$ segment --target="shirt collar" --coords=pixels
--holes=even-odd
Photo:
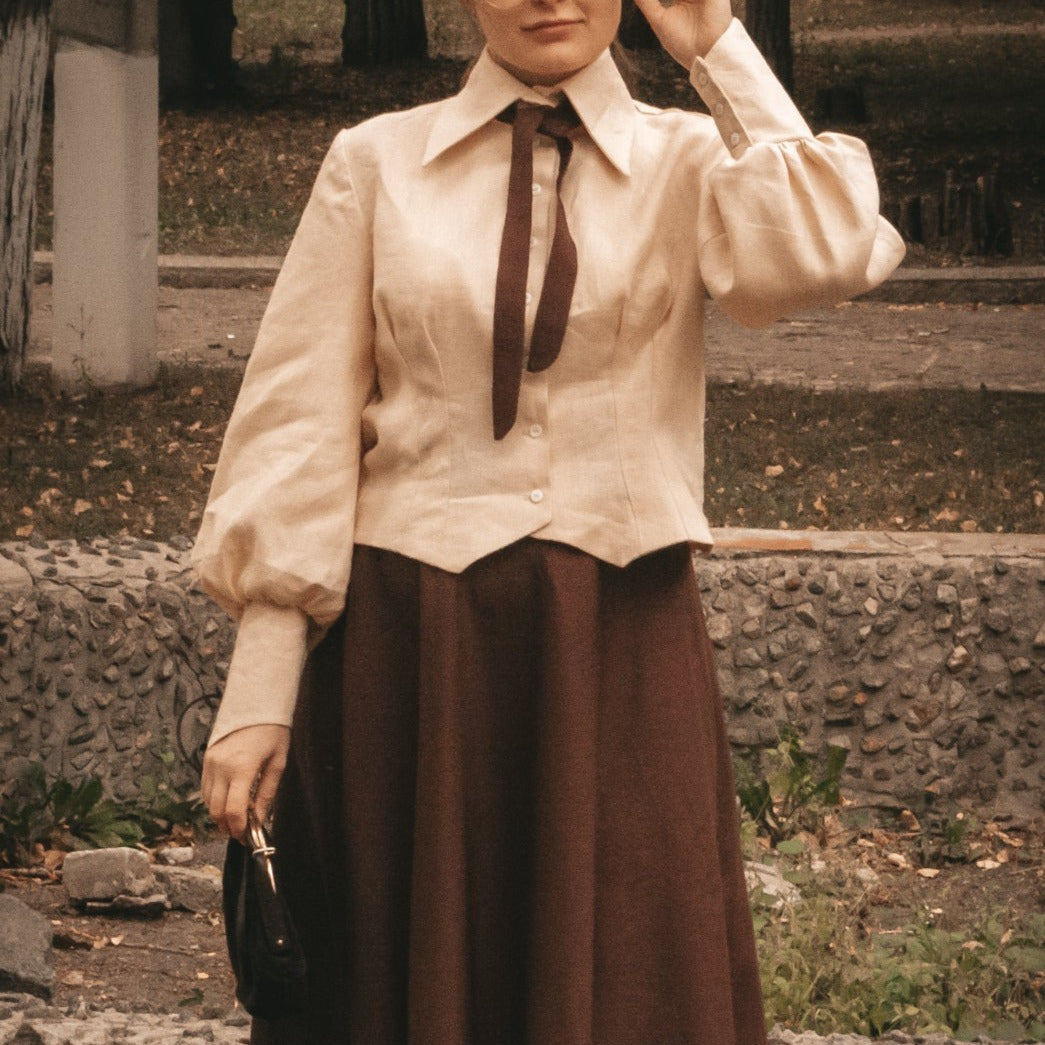
[[[558,85],[573,106],[594,143],[619,172],[630,175],[630,155],[634,131],[635,105],[608,49],[589,65]],[[422,163],[426,165],[492,120],[508,106],[520,99],[547,105],[548,98],[523,84],[491,58],[488,51],[484,50],[461,91],[442,104],[430,131]]]

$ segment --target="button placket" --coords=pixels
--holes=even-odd
[[[554,147],[546,149],[544,145],[554,146],[553,142],[538,136],[535,143],[534,164],[534,180],[532,185],[533,201],[531,220],[530,255],[528,267],[527,289],[524,300],[528,310],[527,319],[528,331],[533,318],[532,309],[536,302],[536,294],[534,288],[542,287],[546,272],[555,197],[553,192],[545,192],[546,187],[554,184],[557,168],[558,151]],[[527,352],[524,365],[529,361]]]

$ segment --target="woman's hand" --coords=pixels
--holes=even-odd
[[[202,769],[201,795],[220,831],[241,840],[246,833],[248,807],[252,805],[259,819],[264,822],[267,817],[286,763],[290,740],[290,729],[284,726],[263,724],[241,728],[223,737],[207,749]]]
[[[643,14],[666,51],[688,71],[696,58],[705,56],[732,21],[730,0],[676,0],[668,7],[663,6],[660,0],[636,0],[636,4]]]

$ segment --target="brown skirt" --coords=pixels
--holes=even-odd
[[[309,659],[295,720],[292,755],[277,801],[275,828],[282,877],[309,955],[311,1002],[306,1020],[255,1023],[251,1041],[263,1045],[764,1045],[766,1040],[751,918],[739,848],[737,809],[722,707],[688,549],[676,545],[618,569],[563,545],[527,538],[454,575],[375,548],[357,547],[345,613]]]

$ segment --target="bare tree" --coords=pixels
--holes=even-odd
[[[45,81],[47,72],[50,0],[0,0],[0,390],[11,391],[20,379],[28,344],[36,206],[36,186]]]
[[[425,57],[427,48],[427,38],[422,0],[345,0],[345,20],[342,35],[342,60],[344,65],[359,66]]]
[[[789,93],[793,93],[794,88],[790,9],[790,0],[746,0],[745,27]]]

